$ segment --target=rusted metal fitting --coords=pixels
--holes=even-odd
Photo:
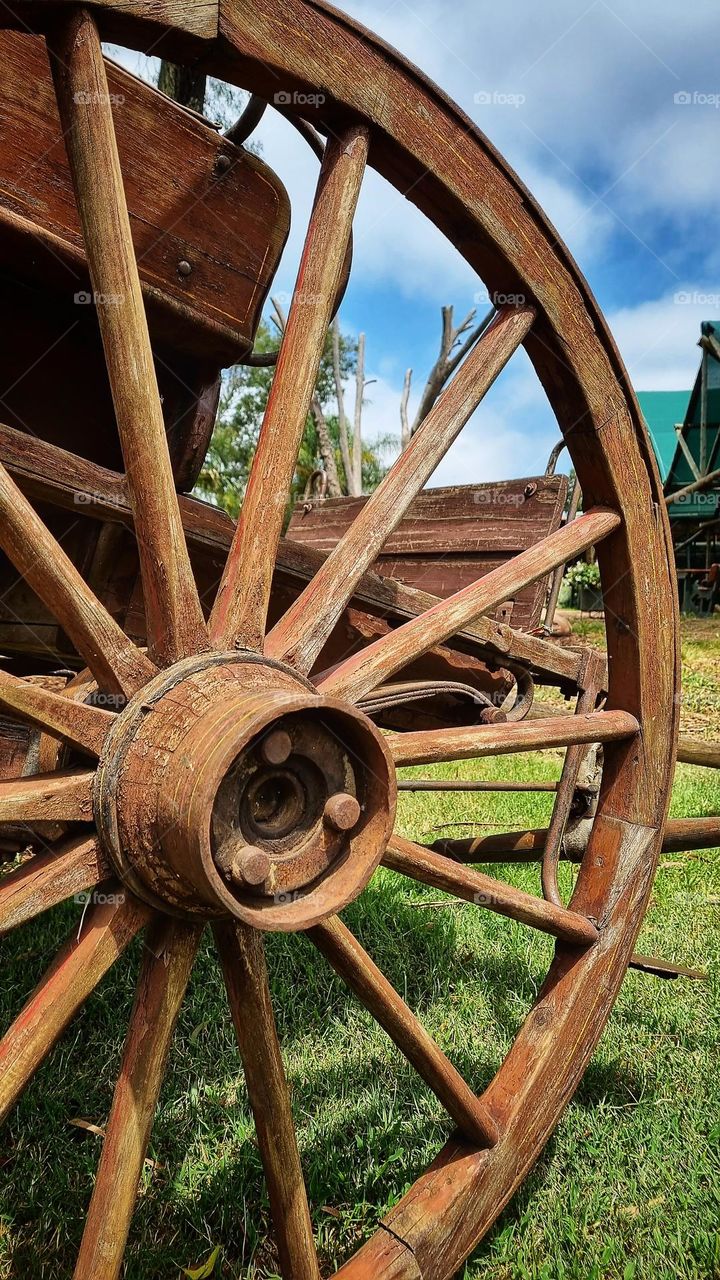
[[[361,815],[360,804],[354,796],[348,793],[336,793],[327,800],[324,810],[324,821],[339,832],[346,832],[352,830],[357,824]]]
[[[120,713],[106,741],[95,791],[95,810],[101,836],[118,873],[134,893],[164,910],[192,918],[233,916],[264,930],[303,930],[342,909],[362,891],[379,863],[393,828],[396,800],[395,766],[380,732],[354,705],[318,695],[309,682],[281,664],[236,652],[183,662],[156,678]]]

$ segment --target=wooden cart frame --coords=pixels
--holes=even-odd
[[[214,929],[256,1122],[283,1275],[310,1280],[320,1274],[265,969],[263,930],[305,930],[441,1099],[457,1129],[444,1150],[338,1274],[346,1280],[442,1280],[455,1272],[523,1179],[582,1077],[627,968],[649,894],[669,801],[677,734],[678,639],[671,545],[656,466],[626,373],[587,285],[533,199],[468,118],[396,53],[320,0],[127,0],[89,5],[38,0],[3,10],[0,21],[46,36],[93,291],[120,304],[97,308],[124,465],[118,474],[40,441],[27,449],[6,432],[0,486],[3,550],[57,619],[87,669],[62,691],[1,673],[0,703],[5,714],[40,728],[41,740],[64,744],[44,772],[0,783],[0,816],[9,823],[69,823],[73,837],[1,883],[0,916],[5,929],[110,876],[109,885],[0,1043],[0,1110],[4,1114],[97,982],[140,928],[150,936],[77,1267],[77,1278],[118,1275],[174,1023],[205,926]],[[238,527],[176,492],[124,189],[101,38],[194,63],[269,100],[298,94],[327,143],[295,293]],[[475,268],[492,296],[510,296],[406,450],[327,559],[282,541],[283,514],[333,305],[342,280],[354,211],[368,164],[417,205]],[[507,361],[522,343],[534,366],[565,437],[585,498],[585,514],[444,601],[369,573],[380,549]],[[558,939],[555,960],[513,1046],[480,1097],[475,1095],[338,916],[380,863],[549,933]],[[564,745],[571,774],[588,743],[604,744],[603,777],[591,834],[569,905],[559,901],[555,845],[544,865],[544,897],[533,897],[393,834],[397,766]],[[578,692],[577,715],[508,720],[498,715],[383,736],[361,708],[366,699],[430,652],[470,679],[479,662],[522,664]],[[148,647],[127,635],[38,516],[25,493],[62,505],[84,485],[96,494],[96,512],[135,529]],[[589,547],[597,545],[607,620],[607,678],[586,652],[566,652],[487,617],[496,605]],[[191,558],[195,547],[223,562],[221,583],[206,619]],[[325,666],[322,654],[342,624],[365,642]]]

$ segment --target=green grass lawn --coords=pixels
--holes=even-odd
[[[465,1280],[699,1277],[720,1277],[718,1210],[720,1135],[718,1036],[720,1001],[720,855],[713,851],[664,858],[639,946],[710,972],[708,983],[667,982],[630,972],[590,1070],[535,1170],[463,1272]],[[405,1191],[443,1143],[449,1124],[439,1104],[303,937],[274,935],[267,942],[274,994],[322,1263],[329,1272],[371,1233],[379,1215]],[[133,1280],[174,1280],[221,1246],[214,1276],[263,1280],[275,1275],[264,1183],[218,967],[209,947],[201,955],[182,1014],[149,1153],[125,1274]],[[101,1143],[97,1135],[72,1123],[78,1119],[102,1127],[107,1117],[138,966],[137,946],[114,968],[30,1086],[6,1127],[0,1159],[0,1276],[21,1280],[63,1280],[70,1276]],[[497,1068],[527,1012],[552,956],[552,940],[469,905],[436,906],[442,896],[383,871],[344,917],[474,1087],[480,1090]],[[552,796],[402,795],[400,829],[414,839],[545,824]],[[80,908],[72,903],[3,941],[2,1023],[9,1023],[60,941],[78,922]],[[720,638],[712,631],[686,635],[686,727],[697,733],[717,732]],[[556,778],[562,761],[558,752],[437,768],[435,776]],[[711,772],[680,766],[671,811],[677,816],[718,813],[720,780]],[[490,870],[523,888],[539,891],[537,868],[496,866]],[[563,867],[566,889],[573,871]]]

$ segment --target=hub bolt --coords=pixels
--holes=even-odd
[[[231,868],[231,876],[235,883],[240,885],[259,886],[269,877],[271,866],[271,859],[265,851],[253,846],[247,846],[235,859]]]
[[[341,833],[352,830],[358,823],[361,812],[360,804],[355,797],[348,793],[339,792],[329,798],[325,805],[323,818],[325,822]]]
[[[271,859],[266,851],[251,845],[247,845],[232,837],[224,845],[217,858],[217,864],[222,873],[239,887],[251,886],[255,888],[267,880],[271,870]]]
[[[263,740],[260,747],[260,753],[265,764],[277,766],[285,764],[292,752],[292,741],[288,732],[282,728],[278,728],[269,733]]]

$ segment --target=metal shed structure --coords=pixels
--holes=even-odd
[[[710,613],[720,597],[720,573],[715,569],[720,559],[720,321],[705,321],[701,326],[701,363],[692,391],[647,391],[639,393],[638,398],[651,435],[669,508],[683,610]]]

